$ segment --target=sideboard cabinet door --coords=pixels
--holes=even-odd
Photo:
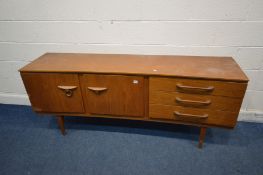
[[[84,113],[84,106],[82,100],[81,90],[79,82],[78,75],[76,74],[51,73],[50,73],[21,73],[22,78],[31,103],[34,110],[38,112],[55,112],[80,113]]]
[[[86,107],[87,112],[93,114],[114,115],[127,116],[144,117],[144,78],[141,76],[134,76],[114,75],[82,74],[80,78],[82,89],[83,94],[84,92],[84,100]]]

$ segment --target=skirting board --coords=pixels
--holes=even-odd
[[[5,104],[9,104],[24,105],[30,105],[30,102],[27,94],[23,94],[7,93],[0,93],[0,103]]]
[[[23,94],[5,93],[0,93],[0,104],[8,104],[25,105],[30,105],[30,102],[28,98],[27,94]],[[254,122],[259,123],[263,123],[263,111],[251,111],[241,110],[238,119],[238,121]]]

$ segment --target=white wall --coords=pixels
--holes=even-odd
[[[254,120],[263,121],[263,4],[263,0],[219,0],[215,1],[205,0],[106,0],[0,0],[0,103],[29,104],[26,94],[17,70],[45,52],[75,52],[110,53],[149,54],[199,55],[224,56],[233,56],[250,78],[248,89],[242,108],[241,118],[249,117]]]

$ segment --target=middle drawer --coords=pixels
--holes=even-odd
[[[241,106],[241,100],[238,98],[234,98],[218,96],[205,95],[195,94],[190,94],[175,92],[154,91],[151,91],[149,96],[149,100],[150,104],[157,104],[170,105],[177,106],[190,107],[208,109],[224,111],[238,112]]]

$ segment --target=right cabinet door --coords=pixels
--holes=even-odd
[[[80,79],[81,83],[82,91],[84,94],[84,99],[85,105],[87,112],[91,114],[114,115],[126,116],[143,117],[144,115],[144,102],[145,96],[144,77],[140,76],[109,75],[89,74],[80,75]]]

